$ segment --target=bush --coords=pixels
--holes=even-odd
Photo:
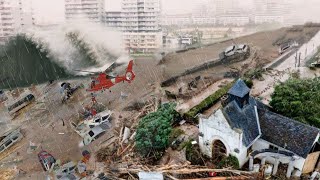
[[[264,70],[260,68],[256,69],[254,69],[250,70],[244,74],[244,77],[248,79],[257,79],[259,80],[263,78],[263,74]]]
[[[204,166],[205,164],[203,159],[202,156],[200,148],[198,144],[194,145],[191,142],[194,140],[191,140],[187,142],[185,146],[186,148],[186,158],[190,163],[191,161],[191,165],[199,165]]]
[[[194,120],[194,118],[198,113],[202,113],[204,111],[208,109],[213,105],[218,102],[221,97],[227,93],[229,89],[233,86],[234,82],[233,82],[221,88],[217,91],[211,95],[203,101],[198,105],[194,107],[189,111],[186,113],[184,115],[185,118],[190,120]]]
[[[251,89],[253,86],[253,81],[249,79],[244,79],[245,84]]]
[[[170,143],[171,143],[177,138],[181,135],[184,134],[184,131],[180,129],[176,128],[172,130],[169,136],[170,138]]]
[[[150,157],[152,156],[158,159],[161,157],[164,151],[169,144],[170,133],[172,132],[172,128],[171,123],[172,125],[174,118],[178,117],[178,113],[174,109],[176,105],[172,103],[168,103],[170,104],[165,104],[160,107],[157,111],[149,114],[142,118],[139,123],[135,139],[136,143],[136,149],[142,156],[146,157]]]
[[[224,168],[229,168],[231,167],[233,169],[239,169],[240,167],[238,159],[234,156],[230,155],[230,156],[224,158],[218,163],[217,168],[221,169]]]
[[[286,116],[292,118],[301,122],[309,124],[320,128],[320,78],[313,79],[290,79],[284,83],[279,85],[275,87],[275,90],[271,97],[272,97],[270,104],[277,112]]]

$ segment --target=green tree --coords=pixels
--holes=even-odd
[[[279,85],[275,87],[275,91],[272,95],[272,100],[270,104],[277,112],[286,116],[307,124],[320,128],[320,78],[313,79],[290,79],[284,83]]]
[[[163,105],[155,112],[149,114],[142,118],[139,123],[135,139],[136,143],[136,149],[142,156],[146,157],[155,156],[157,159],[161,157],[164,151],[169,144],[169,140],[172,129],[172,125],[174,118],[178,116],[178,114],[175,110],[176,105],[172,103],[168,103]]]

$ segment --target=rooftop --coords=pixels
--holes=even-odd
[[[255,112],[254,105],[255,107],[255,101],[252,97],[249,101],[251,102],[242,108],[241,109],[235,101],[230,102],[227,106],[223,108],[223,112],[230,126],[233,128],[241,129],[243,132],[243,137],[242,141],[245,145],[246,147],[250,146],[259,135],[259,126]]]
[[[313,146],[317,138],[320,131],[316,128],[299,122],[289,118],[264,109],[259,109],[259,115],[260,123],[262,134],[262,139],[263,139],[278,146],[288,150],[302,157],[306,158]]]
[[[228,94],[230,94],[241,98],[248,94],[250,91],[250,90],[244,82],[244,81],[240,79],[236,81],[236,82],[228,92]]]

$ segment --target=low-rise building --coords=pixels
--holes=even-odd
[[[217,19],[216,23],[220,25],[226,26],[229,25],[242,26],[246,25],[250,23],[250,19],[249,16],[237,14],[225,14],[217,17]]]
[[[193,20],[192,22],[192,14],[180,14],[176,15],[163,15],[161,20],[161,24],[164,25],[170,26],[171,25],[188,25],[192,24]]]
[[[227,98],[222,101],[223,107],[218,110],[208,117],[200,115],[199,126],[200,135],[199,138],[200,148],[202,152],[210,157],[215,157],[223,155],[232,155],[236,157],[242,167],[249,159],[249,170],[253,170],[253,160],[256,158],[261,160],[261,165],[268,163],[273,164],[273,176],[277,173],[278,167],[280,163],[288,165],[287,170],[287,177],[290,178],[294,170],[300,174],[313,172],[318,162],[320,151],[320,146],[318,142],[320,130],[316,128],[272,112],[269,108],[249,95],[250,90],[242,80],[238,80],[228,92]]]
[[[284,17],[281,15],[272,15],[263,14],[259,15],[255,15],[254,18],[254,23],[256,24],[271,23],[278,23],[283,24],[284,22]]]

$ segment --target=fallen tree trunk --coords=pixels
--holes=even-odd
[[[177,174],[187,174],[205,172],[228,172],[236,174],[255,174],[255,172],[242,171],[238,170],[226,169],[220,169],[198,168],[194,169],[190,168],[170,169],[157,168],[159,169],[152,169],[148,171],[164,173]],[[142,171],[147,171],[145,170],[140,168],[134,169],[119,168],[118,171],[123,174],[126,173],[138,173]]]

